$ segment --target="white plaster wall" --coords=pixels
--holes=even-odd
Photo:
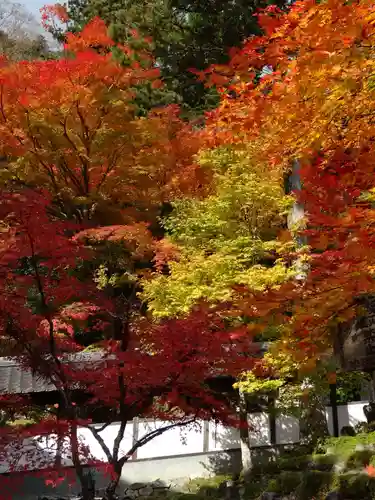
[[[137,459],[149,459],[202,453],[204,449],[203,422],[198,426],[190,426],[184,429],[176,428],[169,430],[138,449]],[[13,470],[30,470],[41,469],[53,465],[56,455],[56,437],[52,436],[25,440],[23,444],[15,444],[12,449],[13,460],[11,464],[5,460],[0,449],[0,474],[9,471],[11,466]],[[237,429],[228,428],[209,421],[208,452],[220,452],[226,450],[234,450],[240,447],[239,433]],[[270,437],[269,416],[264,413],[248,414],[248,422],[250,427],[249,436],[250,445],[254,447],[271,445]],[[289,416],[279,416],[276,420],[276,444],[282,444],[295,443],[299,441],[299,424],[297,419]],[[366,401],[338,406],[339,430],[346,425],[354,426],[358,423],[366,421],[363,411]],[[92,457],[98,460],[106,461],[105,455],[99,444],[88,429],[79,429],[79,436],[90,451]],[[124,438],[120,446],[120,455],[127,453],[132,446],[133,438],[133,424],[129,423],[126,428]],[[148,432],[168,424],[168,422],[155,421],[139,422],[138,439]],[[101,434],[106,444],[112,449],[114,440],[117,434],[119,424],[115,423],[107,427]],[[62,463],[68,466],[72,464],[69,455],[69,447],[67,443],[62,454]],[[329,432],[333,434],[332,412],[330,407],[326,407]]]
[[[250,446],[266,446],[271,444],[270,428],[269,423],[269,416],[265,413],[254,413],[248,415],[249,433],[249,438]]]
[[[78,434],[82,443],[88,447],[93,458],[100,460],[107,461],[106,456],[102,448],[89,429],[85,428],[81,428]],[[124,437],[120,445],[119,455],[120,457],[126,454],[131,449],[133,442],[133,423],[131,422],[126,425]],[[104,429],[100,434],[111,452],[113,449],[114,441],[117,435],[119,428],[119,424],[113,423]],[[100,428],[100,424],[95,427]]]
[[[8,447],[4,454],[8,457],[13,457],[6,460],[0,457],[0,473],[8,472],[10,468],[13,470],[30,470],[41,469],[53,466],[56,458],[57,450],[57,435],[48,435],[50,436],[37,437],[24,440],[22,444]],[[79,442],[89,451],[89,458],[100,461],[107,461],[106,456],[102,448],[89,429],[81,427],[78,431]],[[119,424],[115,423],[110,425],[100,433],[104,441],[111,451],[119,428]],[[120,457],[127,453],[132,446],[133,434],[133,424],[129,423],[126,428],[123,440],[120,445]],[[71,456],[70,452],[69,439],[66,437],[60,449],[61,464],[67,466],[72,466]],[[81,459],[84,463],[88,454],[83,452]]]
[[[334,431],[333,430],[332,409],[330,407],[326,407],[325,413],[326,415],[328,430],[331,435],[333,435]],[[339,422],[339,429],[341,428],[340,425],[340,419]]]
[[[218,424],[214,422],[209,422],[209,430],[208,451],[221,451],[231,449],[238,449],[240,446],[240,438],[238,429],[230,428],[226,427],[221,424]]]
[[[21,443],[7,446],[6,448],[1,450],[0,473],[12,471],[32,470],[40,468],[45,468],[53,465],[56,454],[54,447],[54,441],[53,436],[48,436],[48,438],[38,438],[38,437],[26,439]]]
[[[363,407],[368,404],[368,401],[360,401],[362,402],[351,403],[347,404],[349,417],[349,425],[355,426],[356,425],[361,422],[367,422],[366,418],[363,412]],[[340,421],[340,414],[339,416],[339,423]]]
[[[339,433],[343,426],[347,426],[349,425],[355,427],[359,423],[367,421],[363,412],[363,408],[369,401],[363,401],[357,402],[349,403],[345,405],[339,405],[337,409],[338,413]],[[333,426],[332,411],[331,407],[326,407],[326,413],[328,424],[328,429],[331,435],[333,435]]]
[[[138,449],[137,456],[138,459],[144,458],[165,457],[176,455],[199,453],[203,451],[203,426],[201,423],[199,426],[195,425],[187,428],[172,428],[154,439]],[[142,436],[147,434],[152,430],[165,427],[169,422],[154,421],[140,422],[139,425],[138,438],[142,438]]]
[[[276,418],[276,440],[277,444],[286,444],[297,443],[300,439],[300,435],[299,422],[297,418],[290,416],[280,416]]]

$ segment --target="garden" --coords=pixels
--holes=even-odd
[[[97,495],[93,471],[105,471],[104,500],[116,500],[127,469],[149,445],[175,431],[197,430],[201,421],[238,429],[242,467],[236,476],[191,480],[179,491],[156,484],[131,483],[122,494],[129,497],[276,499],[375,499],[375,402],[375,187],[374,183],[375,49],[375,6],[371,0],[232,1],[160,0],[68,0],[63,4],[41,6],[39,17],[47,36],[35,35],[27,9],[8,0],[0,8],[0,499],[15,498],[15,487],[27,498],[21,478],[34,470],[50,488],[75,482],[82,500],[94,500]],[[300,444],[279,451],[263,463],[254,461],[249,414],[268,414],[271,446],[275,444],[277,415],[290,415],[299,421]],[[358,398],[367,389],[367,427],[338,429],[338,403]],[[325,407],[330,402],[334,437],[329,437]],[[137,425],[140,421],[162,422],[158,428]],[[86,445],[81,432],[88,433],[94,445]]]

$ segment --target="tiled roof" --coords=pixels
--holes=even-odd
[[[12,358],[0,357],[0,394],[12,394],[49,392],[56,390],[55,385],[40,375],[34,374],[28,369],[18,363],[16,359]],[[98,363],[103,360],[103,354],[99,351],[93,351],[89,352],[82,352],[70,355],[67,362],[84,364],[87,363]],[[268,348],[269,343],[256,343],[260,355],[264,355]]]
[[[0,394],[14,394],[53,391],[55,390],[55,386],[38,375],[32,374],[31,370],[28,370],[21,366],[14,360],[7,358],[0,358]]]
[[[14,358],[0,357],[0,394],[10,394],[33,393],[52,391],[56,390],[55,385],[38,374],[33,374],[32,371],[22,366]],[[68,360],[72,363],[86,363],[99,362],[103,357],[102,353],[93,351],[89,353],[78,353],[69,356]]]

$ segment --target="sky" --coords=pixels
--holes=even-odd
[[[55,3],[53,1],[39,0],[22,0],[18,2],[21,3],[37,18],[40,19],[40,15],[39,10],[43,5],[51,3]]]
[[[55,43],[49,33],[47,33],[41,25],[41,19],[40,10],[43,6],[56,3],[56,0],[11,0],[15,3],[18,3],[24,6],[26,10],[30,12],[33,15],[40,26],[39,32],[45,37],[51,47],[55,46]]]

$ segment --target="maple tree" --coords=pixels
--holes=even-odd
[[[169,249],[169,255],[164,256],[164,264],[143,280],[142,294],[155,318],[175,317],[186,318],[197,305],[203,302],[224,318],[232,338],[246,338],[252,341],[270,340],[278,336],[278,327],[270,328],[266,332],[263,323],[256,324],[236,309],[232,311],[232,302],[236,295],[234,287],[241,285],[258,292],[273,288],[278,288],[297,274],[297,269],[290,263],[289,254],[296,245],[289,235],[285,240],[282,235],[286,232],[286,217],[295,199],[284,194],[282,169],[269,171],[264,163],[258,162],[254,156],[255,149],[250,143],[234,147],[224,146],[210,150],[201,150],[198,159],[200,166],[210,172],[212,177],[212,187],[205,197],[183,197],[172,202],[173,210],[164,220],[166,235],[163,241],[164,247]],[[251,472],[252,463],[246,410],[247,406],[245,394],[274,393],[276,381],[259,383],[259,391],[250,390],[248,382],[251,375],[246,367],[246,380],[241,372],[236,388],[240,388],[239,415],[244,425],[240,429],[243,476]]]
[[[62,448],[69,451],[85,500],[91,500],[94,494],[85,464],[98,465],[79,439],[79,428],[87,427],[102,447],[111,476],[106,492],[107,500],[113,499],[123,466],[137,448],[172,427],[193,424],[199,418],[214,418],[233,424],[235,411],[227,400],[212,392],[206,380],[226,372],[234,376],[252,363],[248,343],[234,340],[220,317],[202,307],[188,318],[154,324],[143,314],[142,303],[137,296],[140,278],[154,265],[162,262],[169,250],[158,238],[157,218],[164,205],[181,191],[204,191],[205,175],[192,157],[199,147],[199,137],[179,119],[176,107],[155,110],[146,117],[137,117],[131,89],[134,83],[147,80],[159,85],[156,71],[147,52],[116,44],[108,37],[104,23],[95,18],[81,33],[68,35],[64,58],[54,61],[3,62],[0,71],[0,149],[7,159],[2,165],[0,286],[2,291],[0,309],[1,343],[5,352],[52,384],[60,397],[54,406],[40,409],[35,422],[22,427],[11,413],[1,433],[2,453],[15,471],[25,438],[55,434]],[[127,422],[138,414],[170,421],[161,428],[142,437],[124,454],[121,445]],[[2,397],[0,406],[6,411],[13,404],[17,414],[26,417],[36,410],[33,401],[21,395],[18,399],[11,395]],[[119,421],[119,430],[111,450],[100,434],[112,421]],[[101,409],[104,421],[98,430],[90,418],[95,408]],[[128,64],[119,64],[108,49],[114,46],[128,59]],[[52,464],[52,482],[68,473],[60,465]],[[77,390],[87,398],[81,405]],[[30,462],[39,460],[30,452]]]
[[[58,418],[56,410],[50,410],[34,424],[26,426],[13,424],[2,427],[2,457],[14,468],[25,450],[15,445],[32,436],[42,436],[57,433],[68,443],[63,446],[70,451],[74,468],[81,483],[84,500],[91,498],[89,479],[83,468],[84,463],[93,463],[89,453],[79,441],[78,427],[88,427],[102,447],[113,476],[106,491],[107,499],[112,499],[124,464],[140,446],[171,428],[191,424],[199,418],[216,418],[230,423],[235,421],[234,412],[226,400],[215,397],[205,381],[216,374],[236,372],[248,360],[242,354],[245,347],[230,340],[230,335],[218,317],[202,311],[186,320],[153,325],[146,318],[127,325],[118,341],[111,333],[111,305],[92,283],[81,282],[76,268],[80,260],[87,258],[87,250],[67,233],[75,230],[71,223],[56,220],[48,213],[49,201],[45,193],[25,192],[19,194],[2,192],[1,212],[2,220],[1,284],[2,294],[0,309],[2,338],[13,342],[12,353],[26,367],[54,384],[60,396]],[[169,421],[165,426],[140,437],[127,453],[122,453],[120,446],[127,422],[138,415],[150,416]],[[82,353],[84,347],[75,334],[74,321],[82,321],[101,311],[102,317],[94,327],[107,331],[106,338],[101,341],[97,353]],[[18,415],[26,415],[34,407],[30,397],[19,397],[15,407],[15,396],[2,397],[2,409],[11,406]],[[120,421],[120,427],[112,451],[99,435],[112,421]],[[112,413],[99,428],[93,424],[87,409],[94,406],[108,408]],[[75,390],[77,386],[89,396],[84,408],[77,404]],[[31,448],[26,454],[40,466]],[[64,470],[55,468],[54,472],[64,476]],[[41,466],[51,465],[45,458]]]
[[[366,315],[366,298],[374,293],[374,240],[373,217],[374,198],[372,153],[373,147],[374,37],[375,13],[373,3],[365,0],[348,3],[340,0],[330,0],[326,2],[295,2],[286,14],[273,6],[258,15],[264,36],[250,38],[233,56],[229,65],[215,66],[197,73],[198,77],[217,88],[221,94],[220,107],[207,115],[204,148],[241,148],[251,143],[253,157],[258,162],[264,162],[272,171],[290,173],[293,164],[299,163],[302,189],[294,193],[296,199],[304,208],[305,216],[296,227],[290,227],[291,236],[299,236],[307,244],[289,254],[289,262],[297,260],[308,265],[303,280],[288,280],[276,288],[271,284],[256,291],[255,282],[243,283],[228,294],[227,284],[221,289],[224,298],[230,297],[228,312],[233,316],[250,318],[248,327],[242,330],[243,335],[251,335],[260,330],[278,332],[270,354],[257,364],[253,373],[267,384],[277,377],[285,382],[296,377],[304,378],[319,373],[326,377],[337,369],[332,350],[338,339],[338,330],[346,327],[358,316]],[[192,286],[184,269],[184,257],[181,268],[173,264],[172,275]],[[201,285],[207,290],[205,269],[200,266]],[[245,378],[242,387],[254,389],[253,381]],[[266,387],[258,380],[255,384],[258,390]],[[183,292],[175,290],[174,299]],[[182,311],[185,304],[179,298]],[[168,282],[163,276],[160,282]]]
[[[96,0],[68,0],[64,5],[70,18],[67,30],[81,30],[83,26],[95,16],[102,18],[108,25],[110,35],[117,41],[123,43],[129,39],[133,29],[137,29],[143,36],[151,37],[155,56],[160,67],[165,87],[156,93],[148,91],[144,92],[143,103],[146,107],[151,102],[172,102],[180,104],[188,116],[202,114],[205,110],[215,108],[218,103],[218,95],[215,88],[207,88],[197,80],[191,69],[196,68],[202,70],[212,63],[223,64],[228,62],[230,49],[235,46],[240,46],[244,39],[260,32],[255,13],[257,9],[270,3],[262,0],[235,0],[229,3],[213,0],[206,2],[191,0],[140,0],[135,3],[127,0],[112,0],[108,1]],[[60,41],[64,36],[64,29],[56,25],[51,31]],[[283,0],[272,1],[280,7],[285,7],[287,3]]]
[[[67,35],[66,56],[56,61],[35,61],[3,64],[1,70],[1,150],[10,160],[2,169],[1,175],[3,180],[46,187],[57,196],[81,207],[89,213],[94,205],[98,213],[109,197],[113,208],[116,203],[137,209],[132,202],[136,198],[138,206],[148,208],[156,201],[161,204],[168,184],[183,166],[184,156],[179,143],[184,124],[178,118],[178,108],[171,107],[155,110],[145,119],[137,119],[132,88],[136,83],[148,81],[155,86],[160,86],[159,72],[153,65],[151,56],[144,48],[136,51],[128,46],[116,45],[108,36],[104,23],[95,18],[80,34]],[[129,61],[127,65],[117,63],[108,50],[114,47]],[[188,149],[185,158],[191,159],[187,138],[185,145]],[[98,46],[102,47],[100,51],[94,50]]]
[[[277,290],[271,289],[260,294],[244,286],[237,288],[238,314],[245,314],[264,326],[278,325],[281,333],[273,351],[273,372],[280,374],[280,370],[310,373],[321,363],[328,372],[336,369],[330,355],[337,338],[337,330],[351,322],[355,316],[365,314],[363,304],[365,297],[374,293],[373,262],[373,143],[374,5],[366,0],[348,3],[337,0],[296,2],[286,14],[271,6],[259,15],[265,36],[251,38],[233,56],[230,65],[210,68],[199,74],[200,78],[218,86],[222,94],[221,104],[207,119],[206,140],[207,147],[250,142],[258,147],[256,156],[266,162],[270,168],[283,169],[288,172],[298,159],[302,189],[294,194],[305,211],[305,217],[293,231],[304,237],[307,244],[300,252],[309,266],[306,279],[286,283]],[[264,72],[261,80],[257,76],[262,67]]]
[[[253,151],[250,145],[236,148],[224,147],[212,150],[202,150],[198,159],[200,166],[212,172],[212,188],[205,198],[184,197],[172,202],[173,210],[164,223],[167,233],[165,243],[174,247],[174,254],[168,263],[169,273],[165,273],[163,268],[155,272],[151,280],[145,280],[142,295],[148,302],[150,309],[156,317],[185,315],[200,301],[204,300],[210,303],[230,302],[233,297],[233,285],[244,285],[256,291],[278,286],[295,275],[295,271],[283,257],[295,246],[291,239],[284,241],[279,236],[286,228],[286,215],[295,199],[283,193],[283,171],[268,172],[262,164],[257,164],[252,155]]]
[[[142,48],[136,51],[128,46],[116,45],[108,36],[104,23],[96,18],[81,33],[67,35],[66,55],[59,60],[4,63],[1,69],[1,108],[0,117],[1,140],[0,149],[8,160],[2,163],[0,176],[4,185],[10,186],[45,187],[53,197],[55,210],[63,217],[87,222],[90,247],[96,246],[96,262],[86,268],[86,274],[92,273],[94,267],[107,266],[110,273],[130,278],[152,263],[154,239],[152,232],[158,232],[158,217],[171,192],[180,189],[179,176],[183,176],[186,188],[193,185],[197,170],[191,158],[198,144],[185,125],[178,117],[178,109],[174,107],[155,110],[145,118],[137,117],[135,106],[132,102],[134,84],[146,80],[159,86],[158,71],[153,66],[151,56]],[[128,58],[128,64],[119,64],[112,56],[109,48],[114,48]],[[52,22],[56,13],[61,19],[65,13],[48,7],[45,22]],[[124,289],[114,285],[112,293],[121,302]],[[124,295],[135,296],[131,282]],[[109,229],[97,230],[104,225]],[[184,146],[180,143],[184,135]]]
[[[223,410],[204,385],[208,356],[236,375],[250,368],[251,376],[238,381],[243,390],[264,390],[266,383],[275,389],[275,376],[284,381],[335,370],[331,355],[337,329],[362,312],[361,301],[374,291],[373,175],[374,7],[368,0],[347,3],[340,0],[296,2],[286,14],[273,7],[258,15],[265,35],[249,39],[233,56],[230,64],[197,72],[200,78],[217,87],[222,96],[219,108],[206,116],[206,128],[197,134],[179,120],[176,107],[156,111],[142,119],[135,115],[132,86],[143,80],[160,83],[151,57],[144,51],[116,45],[129,64],[118,64],[109,52],[113,45],[102,22],[95,20],[81,34],[69,35],[66,50],[75,57],[49,62],[4,64],[1,69],[1,147],[10,160],[1,173],[7,186],[43,186],[52,194],[53,202],[49,207],[50,234],[59,234],[62,214],[83,225],[67,229],[78,235],[67,240],[68,252],[53,259],[53,269],[66,254],[75,258],[63,264],[64,272],[71,265],[75,271],[58,279],[47,265],[45,286],[53,291],[52,283],[61,278],[61,289],[82,291],[84,298],[103,297],[105,311],[98,310],[95,301],[78,297],[68,309],[65,295],[58,294],[53,316],[37,309],[29,329],[29,310],[16,300],[3,305],[9,313],[7,336],[16,331],[16,323],[9,324],[13,316],[47,346],[44,336],[49,329],[58,332],[58,348],[78,352],[71,315],[99,322],[100,345],[108,362],[108,380],[119,375],[120,385],[109,387],[86,368],[73,374],[64,364],[60,370],[87,387],[87,372],[95,382],[93,398],[119,408],[129,367],[136,374],[141,362],[150,368],[149,376],[158,397],[196,416],[196,405],[181,401],[180,394],[200,395],[198,407]],[[149,274],[152,259],[158,267],[172,261],[170,276],[160,275],[144,287],[146,295],[160,316],[190,312],[196,302],[226,300],[218,309],[198,309],[190,316],[155,325],[140,319],[139,279]],[[280,217],[290,201],[281,194],[281,179],[298,159],[303,189],[294,195],[305,208],[304,224],[285,232]],[[223,342],[248,342],[259,333],[272,332],[276,338],[269,355],[254,363],[246,349],[243,356],[223,355]],[[155,224],[162,204],[171,200],[171,192],[195,185],[197,198],[177,200],[166,228],[172,233],[169,240],[156,241],[150,223]],[[15,281],[24,293],[39,268],[30,258],[17,234],[8,231],[16,221],[11,219],[6,230],[6,247],[14,240],[23,267]],[[142,397],[140,376],[131,380],[128,405],[133,406],[135,397],[146,403],[143,412],[167,411]],[[159,380],[151,370],[162,367],[177,374],[181,383],[174,392],[165,382],[166,371]],[[305,280],[295,280],[293,262],[300,258],[309,264]],[[191,363],[198,363],[199,378],[185,378]],[[299,249],[291,240],[294,233],[305,238],[307,244]],[[267,276],[262,258],[273,252],[272,265]],[[29,339],[21,327],[16,336],[26,340],[15,347],[29,346]],[[86,278],[93,276],[102,294],[86,285]],[[189,340],[181,346],[174,334],[182,330]],[[275,265],[274,257],[281,249],[284,262]],[[77,251],[83,247],[94,256],[87,259]],[[12,293],[9,274],[2,281]],[[202,356],[195,356],[197,334]],[[228,317],[235,318],[234,327],[228,330]],[[131,335],[137,346],[123,341]],[[191,158],[202,148],[197,163]],[[199,180],[213,177],[213,185]],[[71,285],[79,277],[84,285]],[[165,367],[165,354],[172,362]],[[208,266],[202,276],[202,261]],[[36,306],[40,306],[40,290]]]

